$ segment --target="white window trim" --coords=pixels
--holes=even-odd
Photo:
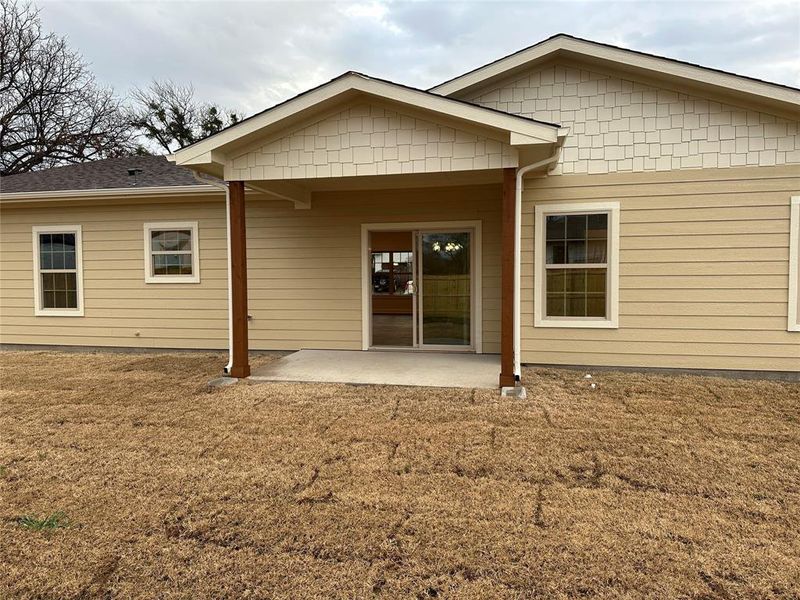
[[[619,328],[619,248],[620,226],[620,202],[606,202],[539,204],[535,206],[534,299],[534,327],[581,328]],[[608,237],[610,244],[607,272],[608,318],[584,317],[546,317],[544,311],[546,290],[544,285],[546,250],[545,217],[550,214],[572,214],[605,213],[609,214],[609,226]]]
[[[790,331],[800,332],[800,318],[798,318],[798,307],[800,290],[798,290],[798,273],[800,269],[798,255],[800,252],[800,196],[791,197],[790,210],[789,279],[788,292],[789,292],[788,303],[788,319],[787,330]]]
[[[81,225],[53,225],[51,226],[32,226],[33,261],[34,305],[34,316],[69,317],[84,317],[83,288],[82,233]],[[76,255],[76,285],[77,307],[73,309],[55,308],[44,308],[41,292],[40,255],[39,235],[42,233],[70,233],[75,235]]]
[[[144,274],[146,283],[168,284],[181,283],[200,283],[199,246],[198,221],[192,222],[158,222],[144,223]],[[191,231],[192,275],[153,275],[151,244],[151,232],[162,230],[175,230],[178,229],[190,229]]]

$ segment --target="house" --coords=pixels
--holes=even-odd
[[[229,375],[249,375],[248,350],[309,348],[363,350],[385,348],[501,354],[500,385],[515,385],[521,363],[797,372],[800,368],[799,255],[800,251],[800,90],[569,36],[558,35],[425,91],[351,72],[275,106],[169,156],[111,159],[1,179],[0,332],[2,343],[171,348],[230,348]]]

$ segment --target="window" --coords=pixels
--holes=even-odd
[[[81,228],[77,225],[70,226],[43,226],[33,227],[34,284],[35,303],[34,314],[42,316],[83,316],[83,296],[81,237]]]
[[[538,205],[535,210],[536,244],[534,322],[536,327],[594,327],[617,328],[618,322],[619,202],[551,205]]]
[[[144,228],[145,256],[145,282],[150,283],[199,283],[198,228],[197,222],[145,223]]]
[[[790,226],[790,247],[789,270],[789,291],[788,314],[788,331],[800,331],[800,280],[800,196],[791,197],[790,211],[791,209]]]
[[[412,272],[412,252],[405,252],[392,251],[388,252],[372,252],[372,278],[373,294],[405,295],[413,293]]]

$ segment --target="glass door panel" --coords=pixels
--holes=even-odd
[[[471,233],[467,231],[439,232],[423,232],[419,233],[419,248],[420,264],[419,268],[420,344],[426,346],[470,347],[472,343],[471,334],[472,274],[471,255]]]
[[[371,286],[371,345],[378,347],[411,347],[415,346],[414,291],[414,267],[413,232],[409,231],[371,232],[370,244]]]

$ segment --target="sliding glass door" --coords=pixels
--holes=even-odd
[[[472,229],[432,229],[428,230],[389,230],[373,231],[369,233],[370,301],[370,348],[400,348],[438,350],[471,350],[475,348],[473,307],[476,284],[474,280],[475,250]]]

